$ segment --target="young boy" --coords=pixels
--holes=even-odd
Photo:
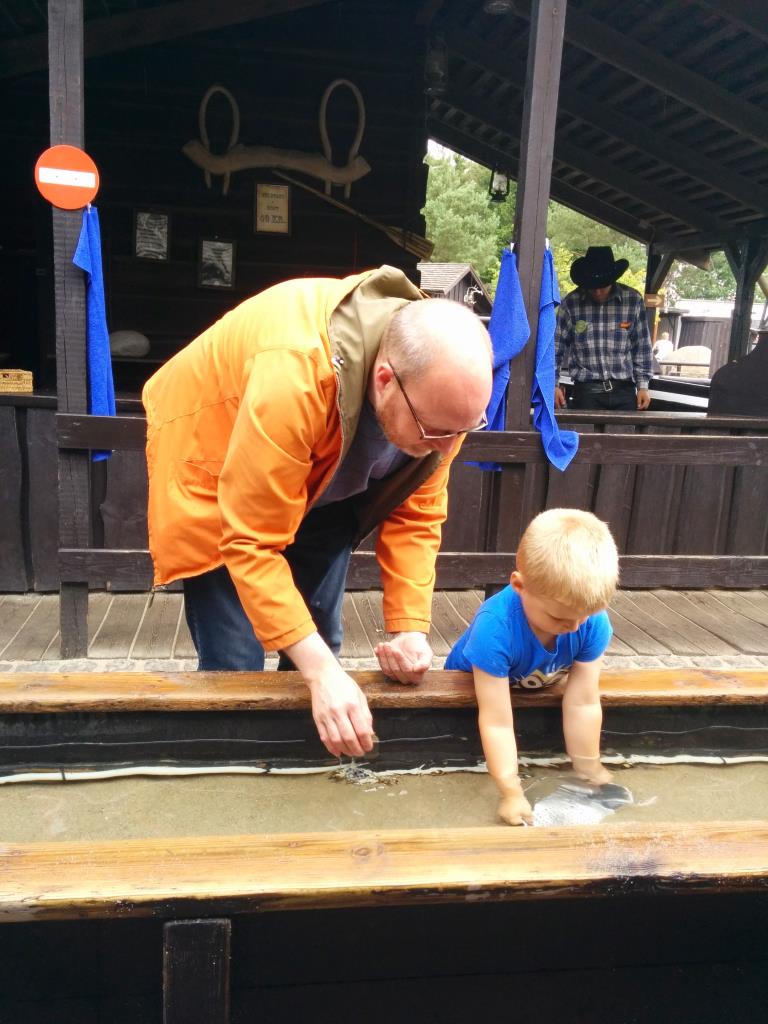
[[[562,705],[565,746],[577,776],[595,786],[610,782],[612,776],[600,763],[601,708],[599,694],[599,679],[602,657],[613,633],[605,610],[615,590],[618,576],[618,553],[608,527],[591,513],[573,509],[552,509],[535,516],[522,536],[509,586],[482,604],[468,630],[461,636],[446,659],[445,668],[473,672],[479,711],[479,727],[488,769],[501,794],[498,815],[511,826],[532,822],[532,809],[523,792],[519,776],[510,687],[533,689],[549,686],[567,676]]]

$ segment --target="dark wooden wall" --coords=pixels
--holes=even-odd
[[[239,142],[321,154],[317,111],[325,88],[334,78],[348,78],[360,88],[366,104],[366,127],[359,150],[373,170],[353,185],[348,201],[337,186],[332,195],[380,222],[424,234],[422,210],[426,185],[421,36],[413,31],[407,6],[398,0],[379,3],[342,2],[85,61],[86,148],[101,171],[101,188],[97,201],[102,227],[109,330],[132,329],[148,335],[152,349],[144,361],[116,360],[117,389],[134,393],[157,365],[238,302],[266,286],[294,276],[340,276],[383,263],[399,265],[418,282],[417,259],[383,233],[293,186],[290,237],[254,233],[254,184],[281,181],[267,168],[233,173],[227,196],[222,195],[222,178],[214,176],[207,190],[202,172],[180,150],[187,141],[198,137],[198,108],[205,91],[216,82],[228,88],[238,100],[241,122]],[[35,158],[48,146],[47,78],[41,73],[5,84],[0,105],[0,134],[6,151],[0,170],[2,220],[0,292],[5,320],[0,359],[6,364],[34,369],[37,385],[54,383],[50,211],[33,186]],[[216,237],[236,242],[235,289],[207,290],[198,286],[199,241]],[[134,213],[149,208],[170,215],[170,258],[166,261],[139,259],[133,255]],[[356,106],[349,90],[339,88],[328,105],[328,126],[335,164],[344,164],[357,124]],[[214,153],[227,148],[231,126],[230,105],[218,94],[209,102],[207,126]],[[321,181],[291,172],[322,192]]]

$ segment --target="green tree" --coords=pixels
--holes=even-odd
[[[425,158],[429,168],[426,204],[424,208],[428,236],[435,246],[431,259],[435,262],[470,262],[492,293],[497,283],[501,252],[512,236],[515,211],[515,187],[513,182],[506,203],[490,203],[488,195],[490,170],[442,147]],[[562,295],[573,289],[569,268],[577,257],[584,255],[589,246],[610,245],[617,259],[627,259],[630,267],[620,280],[643,293],[645,288],[646,245],[553,201],[549,204],[547,229]],[[724,253],[717,252],[712,255],[712,270],[706,271],[681,262],[674,264],[663,293],[671,300],[701,298],[734,299],[735,283]]]
[[[491,203],[488,194],[489,170],[454,153],[445,150],[445,155],[429,155],[426,159],[429,169],[426,204],[423,212],[426,220],[428,237],[436,245],[430,260],[434,262],[467,262],[472,264],[483,282],[493,292],[498,276],[501,248],[510,241],[514,206],[514,190],[505,203]]]

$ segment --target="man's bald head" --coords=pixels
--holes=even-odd
[[[454,301],[443,299],[429,299],[408,303],[392,317],[383,337],[380,354],[383,359],[392,359],[403,379],[424,373],[437,361],[451,364],[458,370],[471,370],[476,366],[483,374],[492,364],[492,352],[489,334],[480,319],[467,308]]]

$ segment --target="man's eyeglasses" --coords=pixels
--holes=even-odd
[[[422,440],[441,440],[484,429],[488,424],[486,413],[482,413],[480,422],[474,426],[455,431],[427,432],[421,422],[409,398],[402,382],[398,374],[392,364],[388,360],[388,364],[406,402],[418,429]]]

